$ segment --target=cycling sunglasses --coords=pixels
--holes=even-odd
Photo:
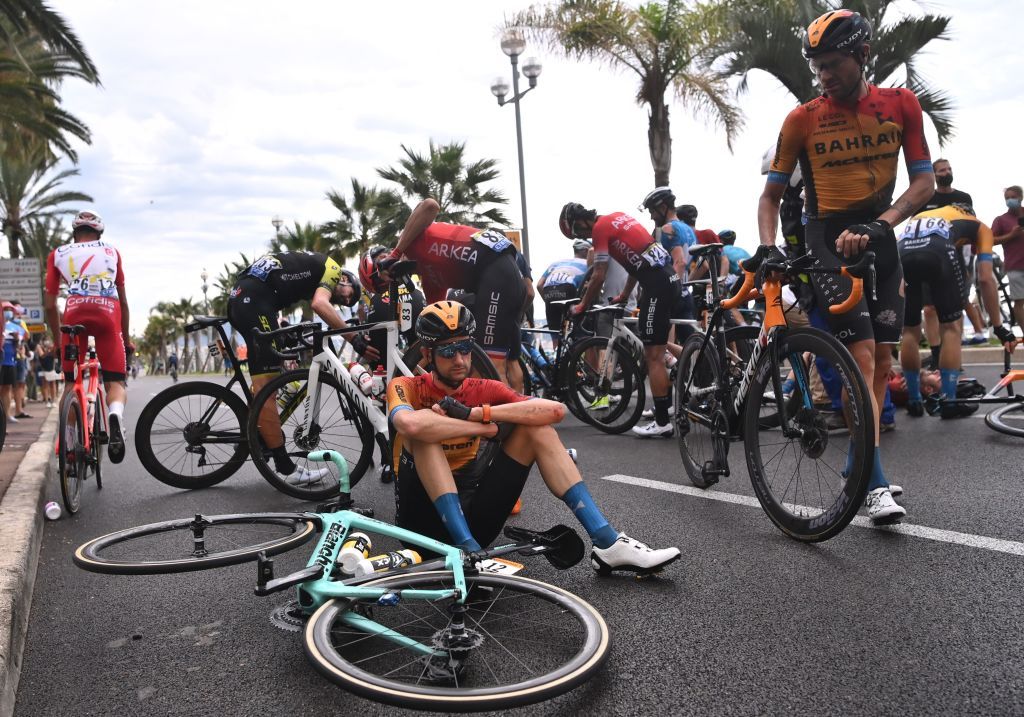
[[[451,359],[458,353],[464,356],[471,354],[474,344],[473,339],[465,339],[463,340],[435,347],[435,351],[441,356],[446,359]]]

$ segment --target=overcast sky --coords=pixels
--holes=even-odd
[[[141,332],[152,304],[185,296],[201,299],[201,269],[216,277],[226,261],[263,251],[273,232],[271,218],[318,223],[334,217],[324,193],[333,188],[347,193],[351,177],[378,184],[374,169],[396,163],[402,143],[425,152],[428,142],[466,141],[469,159],[498,158],[503,175],[496,185],[511,200],[506,211],[518,225],[520,209],[513,107],[499,108],[488,88],[498,74],[510,78],[509,60],[500,52],[497,29],[505,15],[530,3],[456,1],[359,3],[298,0],[294,2],[52,0],[84,42],[100,70],[102,88],[69,81],[63,91],[65,106],[91,126],[93,143],[80,149],[81,176],[66,185],[91,194],[108,227],[105,236],[122,251],[134,332]],[[647,111],[633,102],[637,83],[633,75],[568,60],[528,47],[544,63],[539,85],[522,102],[525,162],[532,259],[536,272],[571,252],[557,229],[557,214],[564,201],[578,201],[600,212],[633,211],[654,182],[646,141]],[[958,135],[941,153],[952,161],[956,187],[972,193],[979,216],[987,222],[1003,211],[1001,188],[1024,181],[1019,138],[1024,45],[998,29],[1014,21],[1005,4],[981,0],[965,5],[949,1],[928,3],[930,10],[955,14],[952,42],[934,43],[920,62],[924,74],[956,97]],[[759,162],[795,101],[768,75],[759,74],[741,100],[747,123],[730,154],[723,133],[672,103],[673,187],[679,200],[699,207],[698,227],[736,229],[741,246],[756,246],[756,202],[763,186]],[[941,152],[929,124],[933,158]]]

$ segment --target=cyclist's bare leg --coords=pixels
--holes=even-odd
[[[976,334],[982,334],[985,330],[986,326],[985,322],[982,318],[981,313],[976,303],[973,302],[968,299],[964,303],[963,307],[969,319]]]
[[[524,387],[523,382],[523,376],[518,361],[508,361],[504,358],[498,358],[493,356],[489,356],[497,371],[500,380],[515,391],[521,393]]]
[[[575,484],[582,480],[579,470],[567,452],[556,431],[552,426],[536,426],[518,425],[502,444],[502,449],[510,458],[523,465],[530,465],[536,463],[542,478],[552,494],[560,498]]]
[[[924,335],[931,347],[938,346],[942,340],[939,323],[936,311],[934,305],[925,305],[922,310],[923,315]]]
[[[922,335],[922,328],[919,324],[918,326],[905,326],[903,330],[900,353],[900,361],[904,372],[909,371],[920,371],[921,367],[921,360],[919,346]],[[959,347],[959,340],[957,344]]]
[[[1013,314],[1017,326],[1024,327],[1024,300],[1013,300]]]
[[[889,346],[884,344],[878,344],[873,340],[860,340],[846,346],[856,362],[868,386],[873,414],[875,418],[874,425],[874,440],[876,448],[879,443],[879,427],[877,418],[880,414],[878,407],[884,403],[884,396],[887,384],[887,376],[888,370],[891,365],[891,351]],[[884,371],[879,371],[879,358],[884,365]]]
[[[403,436],[404,447],[413,457],[417,474],[430,500],[434,503],[441,495],[458,492],[451,469],[443,450],[442,445],[438,442],[423,442]]]
[[[668,371],[665,365],[664,354],[667,346],[663,344],[655,346],[645,346],[644,353],[647,366],[652,395],[654,397],[668,396],[670,391],[670,383]]]
[[[106,397],[107,405],[117,402],[125,404],[127,400],[127,394],[126,383],[121,381],[113,381],[111,382],[104,382],[104,388]]]
[[[267,447],[272,450],[284,446],[283,434],[281,428],[280,418],[275,400],[267,400],[261,408],[258,426],[261,435]],[[255,396],[269,381],[276,377],[276,373],[256,375],[252,377],[252,391]]]
[[[953,322],[939,324],[942,341],[942,346],[939,361],[939,369],[961,369],[962,349],[961,341],[963,326],[963,319],[961,318]]]

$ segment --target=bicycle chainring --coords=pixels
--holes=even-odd
[[[303,612],[297,600],[292,600],[274,608],[270,615],[270,621],[273,626],[284,631],[291,632],[300,632],[305,625],[308,618]]]

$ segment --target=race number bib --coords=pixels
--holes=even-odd
[[[407,299],[399,302],[399,328],[400,332],[407,332],[413,328],[413,303]]]
[[[247,274],[264,282],[271,272],[282,268],[282,265],[276,256],[268,255],[259,259],[248,268]]]
[[[907,223],[898,240],[902,242],[930,236],[938,236],[946,240],[950,238],[951,225],[946,219],[939,217],[921,217],[912,219]]]
[[[76,296],[94,296],[111,297],[116,294],[116,288],[114,280],[110,278],[94,276],[83,275],[69,282],[68,289],[68,294]]]
[[[656,243],[652,243],[643,251],[641,255],[648,264],[654,267],[666,266],[670,261],[669,255],[661,245]]]
[[[493,251],[500,253],[505,251],[510,247],[514,246],[511,241],[502,233],[496,230],[488,229],[475,234],[470,238],[486,246]]]

